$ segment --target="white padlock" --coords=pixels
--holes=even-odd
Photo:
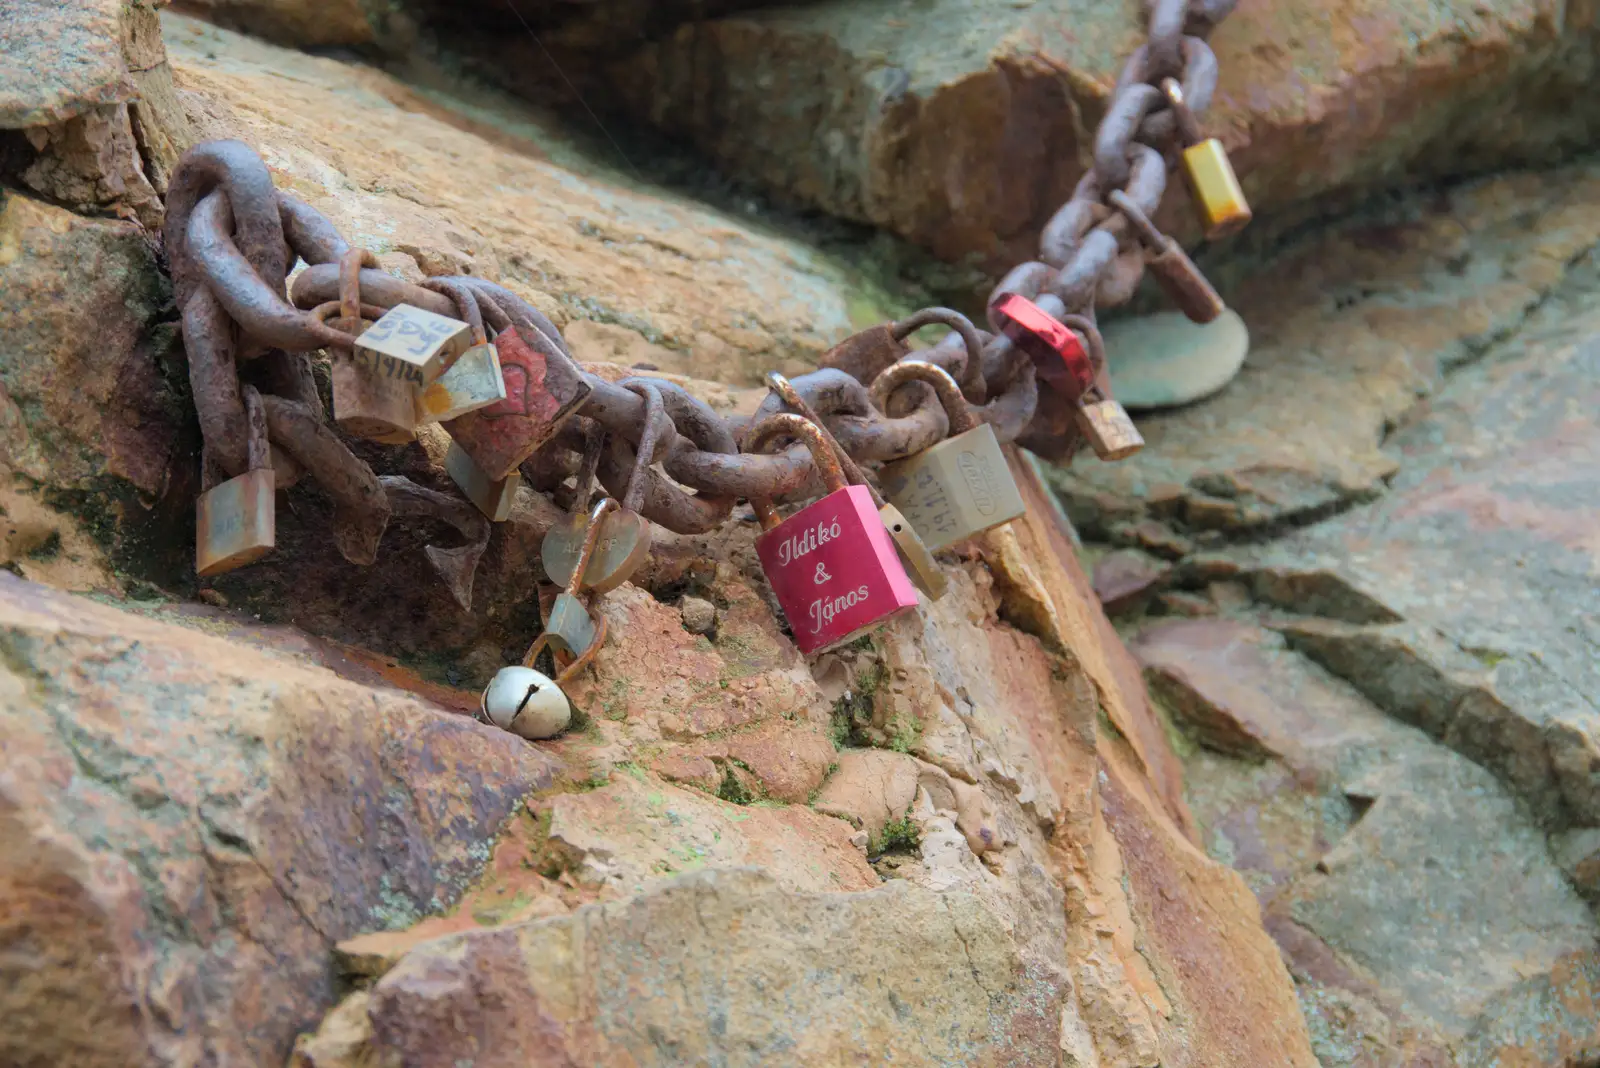
[[[568,699],[555,682],[538,671],[520,666],[508,666],[499,670],[483,692],[480,708],[483,720],[530,740],[548,739],[558,734],[570,724],[573,710]]]

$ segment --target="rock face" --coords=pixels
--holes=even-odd
[[[352,684],[294,657],[140,617],[0,574],[0,639],[6,654],[0,677],[0,742],[7,757],[0,782],[0,1001],[10,1022],[0,1040],[0,1061],[18,1066],[279,1063],[297,1031],[313,1025],[336,991],[333,943],[363,931],[401,926],[451,904],[475,877],[500,826],[526,794],[551,783],[555,766],[540,750],[394,691]]]
[[[686,22],[613,69],[612,78],[631,112],[694,144],[729,172],[812,207],[886,227],[950,260],[973,257],[992,273],[1037,255],[1037,230],[1068,195],[1091,155],[1093,133],[1124,61],[1143,38],[1141,3],[946,1],[913,7],[894,0],[834,1]],[[1263,216],[1327,210],[1329,197],[1364,192],[1396,180],[1452,176],[1522,160],[1545,159],[1600,136],[1593,113],[1579,116],[1569,102],[1593,73],[1596,23],[1593,5],[1484,4],[1383,0],[1331,8],[1316,2],[1251,3],[1246,0],[1212,37],[1223,74],[1206,128],[1228,144],[1252,205]],[[1186,204],[1166,216],[1193,236]]]

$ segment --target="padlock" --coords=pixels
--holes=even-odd
[[[516,665],[501,668],[486,687],[480,700],[479,719],[530,740],[541,740],[555,737],[571,723],[572,704],[555,681],[532,668]]]
[[[210,487],[196,501],[196,571],[201,578],[209,578],[255,562],[275,549],[275,480],[270,458],[264,409],[260,396],[252,386],[241,387],[246,408],[248,436],[247,453],[249,469],[243,474]],[[215,473],[206,456],[202,457],[203,477],[210,483]]]
[[[1091,387],[1074,410],[1077,423],[1099,459],[1107,462],[1121,460],[1141,450],[1145,441],[1123,406],[1115,400],[1103,397],[1097,387]]]
[[[900,321],[879,324],[850,336],[825,353],[819,362],[819,367],[841,369],[864,384],[869,384],[885,369],[909,355],[910,350],[906,342],[910,335],[927,326],[947,325],[953,334],[965,340],[968,353],[963,388],[980,394],[983,386],[981,367],[981,340],[970,320],[959,312],[947,308],[933,307],[923,309]]]
[[[652,541],[652,526],[639,512],[643,505],[651,460],[663,436],[674,429],[658,390],[648,382],[630,382],[627,387],[645,399],[645,421],[629,482],[619,507],[608,515],[583,576],[583,586],[601,595],[626,582],[647,559]],[[587,518],[581,514],[590,489],[593,469],[587,447],[580,468],[576,509],[550,528],[541,547],[541,557],[546,573],[554,584],[566,585],[587,532]]]
[[[559,685],[565,685],[591,660],[605,641],[606,625],[604,618],[583,600],[581,576],[594,549],[605,518],[619,506],[614,499],[604,498],[590,511],[585,536],[573,574],[555,600],[544,628],[523,658],[523,667],[535,668],[539,655],[549,647],[558,672],[556,679]]]
[[[923,361],[905,360],[887,369],[870,387],[875,405],[885,411],[888,397],[907,381],[925,381],[933,386],[949,418],[949,436],[923,452],[886,464],[879,474],[888,498],[907,518],[933,552],[1024,515],[1027,510],[991,424],[976,421],[955,380],[941,368]]]
[[[829,492],[788,519],[780,520],[770,500],[751,501],[765,531],[756,540],[758,557],[802,653],[809,656],[836,647],[911,610],[918,603],[916,592],[900,563],[892,541],[864,485],[847,486],[839,462],[815,424],[794,413],[769,416],[750,431],[745,450],[755,452],[779,436],[797,437],[808,447]]]
[[[452,441],[446,453],[444,464],[447,473],[468,499],[492,522],[505,522],[509,517],[521,480],[520,472],[514,471],[504,479],[490,480],[457,443]]]
[[[384,377],[401,378],[420,388],[427,386],[444,374],[474,343],[468,323],[403,303],[396,305],[356,339],[354,354],[356,364]]]
[[[1191,321],[1203,325],[1214,321],[1225,309],[1225,304],[1217,291],[1176,241],[1161,232],[1130,197],[1120,191],[1113,191],[1108,198],[1129,222],[1145,250],[1145,264],[1166,294]]]
[[[1039,305],[1016,293],[1008,293],[992,306],[990,313],[995,323],[1012,343],[1032,359],[1039,380],[1074,401],[1094,382],[1096,370],[1081,340],[1065,325]]]
[[[865,474],[826,427],[818,414],[783,375],[773,372],[766,376],[766,384],[790,408],[813,424],[826,442],[840,465],[847,482],[867,488],[882,524],[889,533],[904,568],[916,587],[933,600],[939,600],[948,590],[948,580],[914,525],[904,516],[896,505],[887,502],[870,483]]]
[[[1161,87],[1173,109],[1179,134],[1185,146],[1181,154],[1182,169],[1196,204],[1205,237],[1213,241],[1236,233],[1251,221],[1252,213],[1227,154],[1220,140],[1203,136],[1196,118],[1185,102],[1179,81],[1169,78],[1163,80]]]
[[[495,345],[506,393],[505,399],[445,423],[445,428],[454,440],[467,452],[490,479],[505,478],[558,431],[563,423],[582,406],[593,390],[572,360],[539,337],[531,345],[520,328],[512,326],[496,335]]]
[[[357,360],[353,352],[332,352],[331,379],[335,423],[347,434],[383,444],[405,444],[415,439],[415,386],[404,378],[381,375]],[[340,301],[313,308],[312,317],[327,322],[336,309],[339,317],[332,325],[351,336],[361,334],[366,323],[360,296],[360,270],[363,265],[376,266],[376,261],[367,250],[352,248],[340,260]]]
[[[418,425],[439,422],[447,422],[506,400],[507,392],[496,346],[485,339],[480,339],[456,361],[452,367],[432,383],[415,393],[415,420]]]

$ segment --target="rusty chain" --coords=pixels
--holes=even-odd
[[[777,499],[817,484],[811,452],[803,443],[770,453],[740,452],[740,436],[752,420],[725,421],[686,389],[661,379],[608,380],[577,367],[560,332],[549,319],[512,290],[472,276],[434,277],[415,285],[379,269],[370,252],[353,249],[317,209],[274,187],[265,162],[245,144],[225,141],[198,145],[182,159],[171,180],[163,237],[177,298],[207,461],[232,478],[248,468],[246,389],[258,390],[280,488],[309,473],[334,500],[336,546],[351,563],[371,564],[391,515],[427,515],[455,527],[466,541],[459,549],[427,548],[430,561],[463,605],[469,604],[473,573],[490,527],[466,502],[393,476],[377,477],[328,423],[312,372],[312,352],[351,349],[361,323],[403,303],[468,322],[476,339],[491,338],[513,328],[550,359],[567,362],[592,389],[580,412],[520,466],[530,487],[555,495],[578,468],[596,426],[610,435],[596,474],[609,494],[620,497],[633,471],[646,409],[639,383],[655,387],[670,423],[646,472],[640,514],[676,533],[703,533],[726,522],[737,499]],[[885,368],[913,354],[905,340],[922,326],[943,325],[949,333],[915,356],[943,367],[959,384],[977,420],[991,424],[1001,442],[1017,442],[1051,459],[1069,455],[1079,443],[1059,395],[1039,388],[1032,363],[996,326],[992,306],[1008,293],[1021,294],[1064,323],[1094,324],[1096,308],[1129,300],[1163,239],[1149,221],[1164,196],[1172,144],[1208,105],[1217,84],[1217,63],[1204,37],[1233,8],[1233,0],[1153,0],[1147,42],[1128,58],[1094,140],[1092,167],[1041,232],[1039,258],[1009,271],[989,296],[989,331],[950,309],[932,308],[853,336],[825,355],[822,368],[791,381],[854,461],[884,462],[929,448],[950,432],[944,408],[926,383],[907,383],[880,412],[867,387]],[[761,402],[754,421],[785,410],[774,394]],[[1094,367],[1105,389],[1104,355],[1094,351]],[[299,260],[306,265],[288,286],[289,270]]]

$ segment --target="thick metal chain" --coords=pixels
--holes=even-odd
[[[395,477],[378,478],[327,423],[312,374],[310,352],[352,348],[354,336],[324,321],[341,299],[340,270],[350,247],[326,216],[275,187],[260,156],[238,141],[196,145],[179,164],[171,183],[164,234],[189,356],[191,383],[209,461],[232,477],[249,467],[243,384],[259,389],[280,487],[309,472],[336,501],[335,544],[352,563],[371,564],[391,514],[429,514],[458,528],[470,543],[463,550],[432,550],[429,555],[460,598],[470,598],[471,574],[487,532],[452,499]],[[1022,294],[1059,319],[1093,324],[1096,307],[1127,301],[1143,277],[1150,216],[1161,203],[1180,119],[1159,83],[1175,78],[1192,113],[1204,111],[1216,87],[1217,61],[1203,38],[1233,8],[1233,0],[1154,0],[1147,41],[1125,65],[1095,139],[1092,167],[1041,233],[1040,257],[1009,272],[989,297],[991,331],[980,330],[958,312],[935,308],[855,336],[828,354],[822,369],[791,381],[855,461],[884,462],[929,448],[948,434],[948,418],[930,388],[911,382],[894,397],[894,415],[874,407],[867,385],[885,367],[910,354],[903,339],[927,324],[951,328],[938,344],[915,354],[946,369],[1002,442],[1016,441],[1051,459],[1069,455],[1079,443],[1059,396],[1039,389],[1032,364],[995,326],[992,306],[1008,293]],[[727,521],[735,499],[781,498],[813,484],[814,463],[804,444],[771,454],[740,453],[739,438],[748,421],[725,422],[709,406],[673,383],[651,378],[673,427],[657,445],[661,471],[647,467],[641,514],[677,533],[704,533]],[[491,336],[514,328],[551,359],[573,361],[560,332],[547,317],[508,289],[476,277],[439,277],[417,286],[373,267],[370,255],[360,252],[358,314],[371,317],[403,303],[464,320]],[[596,423],[614,440],[601,456],[598,477],[613,496],[627,488],[644,420],[644,402],[634,380],[615,383],[582,371],[592,390],[579,415],[522,466],[533,488],[549,493],[577,472],[585,441]],[[285,300],[287,272],[297,258],[306,263]],[[756,417],[783,410],[781,399],[769,397]],[[1105,359],[1096,357],[1103,387]]]

